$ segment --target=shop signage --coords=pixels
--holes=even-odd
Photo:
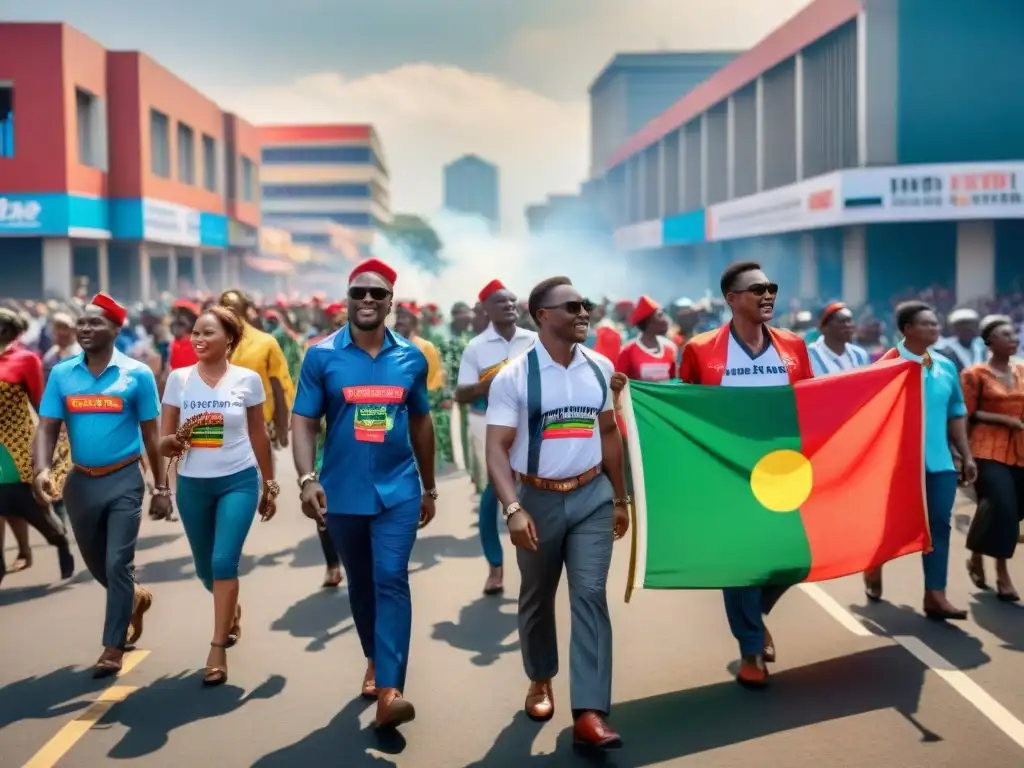
[[[258,229],[232,219],[228,221],[228,244],[230,247],[250,250],[257,248],[259,243],[259,236]]]
[[[142,203],[143,239],[148,242],[195,247],[201,245],[201,217],[198,211],[175,204],[146,199]]]
[[[620,251],[632,251],[659,248],[664,244],[663,235],[663,220],[653,220],[635,224],[615,230],[613,237],[614,247]]]
[[[7,229],[23,229],[30,230],[39,228],[42,223],[40,217],[43,212],[43,205],[37,199],[20,200],[7,197],[0,197],[0,227]]]
[[[706,224],[706,236],[709,241],[734,239],[835,225],[839,213],[836,201],[839,196],[841,174],[833,173],[766,192],[711,206],[707,209]]]
[[[79,237],[91,239],[106,239],[110,236],[107,212],[108,201],[102,198],[54,193],[33,195],[15,194],[0,194],[0,236]]]

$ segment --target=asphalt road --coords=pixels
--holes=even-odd
[[[556,678],[556,717],[543,727],[532,723],[521,714],[525,689],[515,623],[516,569],[511,558],[504,599],[480,596],[485,567],[478,546],[469,480],[460,475],[442,481],[438,520],[422,533],[413,557],[414,630],[407,694],[419,716],[396,737],[381,741],[370,727],[374,708],[357,697],[364,666],[343,588],[332,593],[319,589],[324,563],[311,525],[298,513],[292,473],[284,472],[285,497],[276,520],[253,526],[243,564],[244,637],[230,655],[230,682],[209,691],[199,685],[210,633],[211,605],[195,576],[180,524],[144,522],[138,557],[139,576],[156,597],[133,668],[113,683],[92,681],[87,669],[97,655],[104,592],[84,574],[56,587],[56,554],[37,540],[34,568],[7,578],[0,595],[0,766],[89,768],[126,762],[141,766],[315,766],[433,768],[557,768],[590,763],[572,752],[566,675]],[[791,590],[769,620],[779,653],[769,691],[743,691],[731,680],[735,651],[718,592],[642,592],[623,604],[628,550],[619,543],[609,584],[615,636],[615,704],[611,720],[627,744],[603,766],[800,767],[824,768],[981,766],[1014,768],[1024,765],[1024,610],[973,591],[964,572],[963,532],[955,534],[949,595],[972,612],[970,621],[954,626],[928,622],[920,614],[921,560],[912,556],[886,567],[886,603],[866,608],[858,577]],[[568,641],[568,608],[563,588],[559,605],[563,655]],[[1014,576],[1024,589],[1024,569],[1018,560]]]

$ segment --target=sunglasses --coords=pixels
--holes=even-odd
[[[771,283],[759,283],[753,284],[744,289],[734,291],[734,293],[746,293],[748,292],[756,296],[762,296],[766,294],[776,295],[778,293],[779,287],[777,283],[769,282]]]
[[[554,305],[541,307],[548,310],[561,309],[571,315],[578,315],[583,311],[589,314],[596,307],[595,303],[588,300],[581,300],[579,301],[569,301]]]
[[[385,301],[392,293],[386,289],[378,287],[359,287],[357,286],[348,288],[348,296],[351,301],[363,301],[368,296],[375,301]]]

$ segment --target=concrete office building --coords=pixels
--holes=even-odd
[[[326,249],[337,237],[336,225],[341,225],[355,234],[364,255],[368,255],[376,233],[391,220],[388,173],[379,137],[372,125],[276,125],[259,127],[259,137],[262,148],[262,217],[267,225],[289,230],[294,241]]]
[[[991,65],[1018,60],[1024,3],[995,0],[817,0],[640,129],[607,159],[600,174],[605,209],[614,222],[616,243],[639,273],[661,273],[680,295],[716,285],[722,266],[741,257],[757,259],[785,284],[785,295],[814,301],[840,297],[886,309],[896,295],[937,284],[953,290],[961,303],[1007,290],[1024,279],[1024,131],[1024,102],[1018,97],[1024,84],[1021,67]],[[963,51],[985,51],[985,56],[963,56]]]
[[[444,206],[446,210],[467,215],[478,216],[487,222],[494,232],[500,228],[500,183],[498,167],[474,154],[469,154],[461,157],[445,166],[443,174],[444,184]]]

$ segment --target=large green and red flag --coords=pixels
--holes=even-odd
[[[860,572],[901,556],[931,548],[924,493],[924,436],[922,366],[904,361],[894,361],[784,387],[739,388],[630,382],[622,396],[629,446],[635,508],[632,555],[627,600],[633,588],[664,589],[736,587],[826,580]]]

